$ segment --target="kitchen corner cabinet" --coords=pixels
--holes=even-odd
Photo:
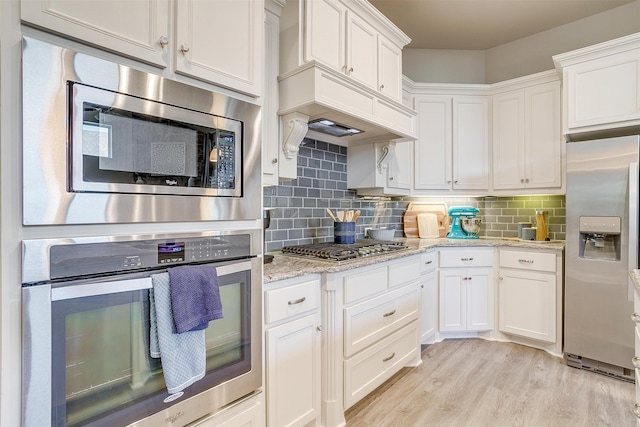
[[[492,95],[493,185],[493,190],[529,190],[562,191],[562,167],[564,148],[561,126],[560,95],[560,84],[555,71],[539,74],[545,81],[539,84],[534,84],[539,78],[529,77],[499,84],[500,92]]]
[[[420,286],[420,342],[423,344],[429,344],[434,342],[438,327],[438,310],[437,297],[438,293],[437,289],[438,279],[437,274],[438,252],[432,251],[421,255],[420,263],[421,267]]]
[[[439,328],[440,332],[490,331],[494,326],[494,298],[493,249],[479,250],[453,250],[440,252],[439,273]]]
[[[500,248],[499,254],[498,294],[499,308],[499,330],[504,333],[532,339],[542,343],[549,343],[554,344],[547,349],[556,354],[562,354],[561,342],[562,310],[562,258],[552,251],[531,251]]]
[[[254,96],[262,95],[263,0],[214,1],[176,0],[174,14],[170,0],[157,0],[126,2],[106,0],[68,1],[64,0],[21,0],[21,18],[24,23],[48,30],[143,62],[200,80]]]
[[[489,115],[488,98],[483,96],[415,95],[414,100],[414,107],[417,112],[417,139],[414,143],[414,188],[417,194],[422,190],[475,190],[487,192],[489,188],[489,176],[490,170],[488,125]]]
[[[413,149],[413,141],[390,141],[386,142],[351,144],[347,153],[347,188],[357,190],[358,195],[369,195],[373,196],[384,195],[393,196],[408,195],[411,190],[413,167],[412,153]]]
[[[640,125],[640,33],[630,35],[552,57],[557,70],[562,73],[563,83],[564,117],[563,132],[571,139],[571,134],[592,131],[596,131]]]
[[[320,314],[321,296],[321,283],[319,275],[312,275],[265,284],[265,306],[266,380],[267,426],[296,426],[319,425],[320,420],[321,390],[320,376],[321,368],[321,323]]]
[[[242,401],[238,402],[211,416],[199,421],[192,425],[194,427],[235,427],[239,426],[246,427],[265,427],[265,421],[264,392]]]

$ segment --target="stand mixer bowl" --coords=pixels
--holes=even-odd
[[[481,219],[474,217],[460,217],[460,226],[464,232],[470,235],[477,235],[480,230]]]

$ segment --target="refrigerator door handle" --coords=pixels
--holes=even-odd
[[[639,170],[637,161],[629,164],[629,241],[628,264],[629,274],[633,270],[638,268],[638,201],[638,190]],[[634,301],[634,294],[635,288],[630,275],[628,278],[628,301]]]

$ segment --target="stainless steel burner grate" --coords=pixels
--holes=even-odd
[[[367,239],[362,239],[353,244],[338,244],[331,242],[312,244],[284,247],[282,250],[283,254],[301,256],[332,261],[341,261],[369,256],[379,255],[394,251],[406,249],[409,248],[401,243],[403,242],[382,241]]]

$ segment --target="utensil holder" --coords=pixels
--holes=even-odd
[[[523,239],[523,229],[526,228],[530,228],[532,227],[532,223],[530,222],[519,222],[518,225],[518,238]]]
[[[338,244],[354,244],[356,240],[355,222],[334,222],[334,242]]]
[[[522,230],[522,239],[525,240],[535,240],[537,227],[524,227]]]

